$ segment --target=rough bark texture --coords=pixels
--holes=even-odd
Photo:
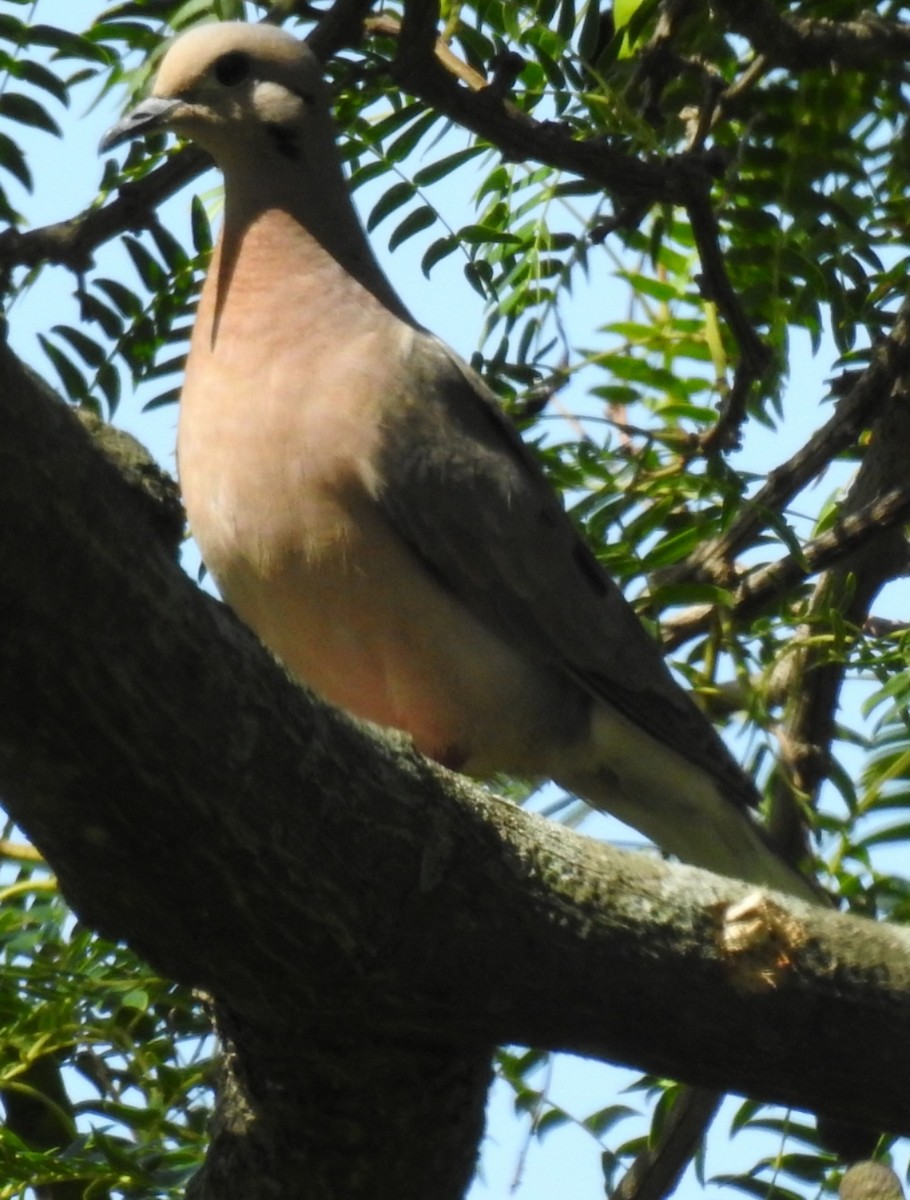
[[[309,1195],[455,1197],[463,1193],[476,1153],[492,1045],[507,1042],[569,1050],[909,1133],[903,1065],[910,1047],[910,946],[900,931],[794,904],[795,923],[774,907],[753,919],[771,938],[749,936],[750,916],[733,919],[728,906],[746,893],[743,885],[614,850],[523,812],[416,757],[400,739],[386,738],[323,707],[294,685],[226,610],[201,594],[180,571],[147,499],[96,452],[86,432],[3,350],[0,359],[0,557],[0,785],[10,812],[43,850],[80,917],[112,938],[123,938],[162,970],[209,993],[230,1046],[218,1131],[195,1198]]]

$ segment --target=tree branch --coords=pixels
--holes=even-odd
[[[875,421],[904,372],[910,367],[910,301],[909,297],[901,306],[892,329],[873,350],[870,364],[852,383],[849,391],[839,402],[833,416],[789,460],[770,471],[766,482],[751,499],[745,502],[727,530],[719,537],[702,545],[672,576],[674,581],[697,578],[729,583],[732,561],[743,549],[752,544],[768,525],[779,519],[784,507],[841,452],[853,444],[861,432]]]
[[[769,0],[715,0],[713,7],[719,12],[730,30],[744,37],[773,64],[798,71],[829,66],[877,71],[887,62],[902,63],[910,59],[910,26],[885,19],[870,10],[849,21],[798,17],[785,14]]]
[[[574,1051],[896,1129],[908,1129],[902,1061],[910,1039],[910,949],[899,931],[803,906],[783,939],[759,939],[759,958],[741,945],[727,905],[746,890],[735,882],[614,850],[523,812],[421,759],[403,745],[322,706],[290,681],[227,610],[202,596],[151,537],[145,506],[96,452],[66,410],[49,402],[7,350],[0,361],[3,448],[0,605],[6,636],[0,648],[0,778],[11,814],[41,847],[78,914],[110,937],[122,937],[166,972],[211,994],[241,1030],[259,1072],[248,1086],[262,1138],[272,1081],[281,1090],[328,1044],[384,1054],[390,1043],[434,1047],[452,1070],[467,1056],[475,1103],[479,1055],[501,1041]],[[452,1131],[433,1124],[415,1101],[407,1162],[415,1170]],[[395,1098],[402,1100],[418,1069],[407,1053]],[[269,1055],[281,1038],[282,1066]]]
[[[803,836],[801,806],[793,802],[794,793],[815,802],[818,790],[828,773],[836,713],[846,665],[844,656],[839,661],[817,643],[818,630],[831,628],[833,614],[849,627],[860,627],[868,616],[874,599],[885,584],[906,571],[908,556],[907,538],[898,517],[906,512],[906,465],[910,441],[910,413],[907,393],[900,383],[891,390],[882,414],[873,426],[869,445],[851,489],[842,503],[840,528],[847,531],[843,540],[854,545],[847,555],[839,555],[818,581],[808,609],[806,626],[796,641],[795,652],[781,660],[780,677],[774,686],[781,686],[788,697],[775,785],[769,815],[778,844],[794,847]],[[855,524],[854,537],[849,536],[849,524]],[[885,519],[889,498],[891,521]],[[879,522],[871,523],[878,506]]]
[[[552,122],[541,122],[526,114],[490,87],[478,92],[461,85],[455,76],[447,72],[435,56],[407,56],[393,63],[392,75],[401,87],[495,146],[507,161],[537,161],[590,180],[628,201],[636,200],[686,205],[691,197],[705,194],[712,180],[702,155],[669,157],[659,162],[645,161],[606,146],[601,139],[575,139],[565,126]]]
[[[660,1200],[673,1194],[684,1172],[695,1155],[723,1099],[722,1094],[706,1089],[692,1087],[680,1090],[672,1109],[666,1118],[656,1144],[648,1146],[638,1155],[611,1195],[611,1200]]]
[[[34,267],[49,263],[61,264],[76,272],[86,271],[91,265],[92,255],[103,244],[127,230],[144,228],[154,221],[157,207],[203,171],[211,162],[205,153],[187,146],[173,153],[159,166],[141,178],[124,183],[114,199],[102,207],[92,206],[72,218],[24,232],[11,227],[0,233],[0,295],[8,290],[12,271],[17,267]]]
[[[802,580],[819,571],[828,569],[852,557],[885,531],[905,523],[910,512],[910,485],[903,483],[884,494],[846,513],[834,527],[805,545],[799,556],[790,555],[749,572],[738,590],[736,612],[738,616],[745,616],[764,607],[771,601],[780,597]],[[895,567],[893,557],[889,556],[889,571]]]
[[[878,536],[904,523],[910,513],[910,485],[903,483],[843,516],[832,528],[801,547],[799,554],[786,555],[771,563],[758,566],[746,573],[736,588],[731,614],[738,621],[744,621],[766,610],[801,582],[848,559]],[[664,621],[662,628],[662,643],[669,651],[709,629],[712,620],[713,607],[696,606]],[[889,557],[889,570],[895,570],[894,558]]]

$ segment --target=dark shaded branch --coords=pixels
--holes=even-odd
[[[674,580],[698,578],[728,582],[731,572],[731,563],[740,552],[755,541],[767,527],[777,521],[786,505],[839,454],[855,443],[857,438],[880,414],[900,377],[910,366],[910,300],[904,300],[891,332],[873,349],[871,363],[853,383],[849,391],[838,403],[833,416],[788,460],[771,471],[766,481],[753,498],[745,502],[724,534],[701,546],[673,575]]]
[[[801,582],[850,558],[859,550],[883,533],[905,523],[910,513],[910,485],[903,483],[844,516],[828,531],[805,544],[798,555],[791,553],[772,563],[759,566],[748,572],[737,586],[731,612],[737,621],[747,620],[774,606],[778,601]],[[711,607],[696,607],[664,622],[662,642],[670,650],[708,630],[712,619]],[[895,563],[889,558],[890,570],[894,571]]]
[[[789,555],[775,562],[749,572],[738,590],[736,612],[739,617],[749,615],[784,595],[802,580],[819,571],[828,569],[842,562],[895,526],[906,522],[910,513],[910,484],[903,483],[880,496],[844,515],[833,528],[804,545],[799,556]],[[894,559],[889,555],[889,572],[895,568]]]
[[[391,1200],[417,1195],[422,1200],[460,1200],[469,1187],[483,1130],[485,1099],[492,1073],[492,1050],[482,1045],[451,1045],[377,1031],[370,1037],[315,1021],[304,1011],[294,1029],[271,1029],[260,1021],[253,1023],[218,1005],[216,1026],[224,1048],[215,1133],[205,1164],[188,1191],[187,1200],[354,1200]]]
[[[730,30],[744,37],[772,63],[797,71],[818,67],[832,66],[879,71],[884,63],[910,60],[910,26],[885,19],[872,11],[861,13],[855,20],[839,21],[822,18],[806,18],[785,14],[770,0],[714,0],[713,7]]]
[[[66,411],[46,401],[7,351],[0,360],[2,417],[0,610],[6,635],[0,646],[0,780],[12,814],[42,849],[81,918],[113,937],[122,937],[165,971],[214,995],[260,1048],[266,1036],[282,1038],[282,1078],[325,1040],[363,1038],[362,1052],[394,1042],[448,1049],[450,1063],[501,1041],[570,1050],[900,1130],[908,1129],[903,1063],[910,1048],[910,948],[900,932],[819,909],[801,913],[785,953],[766,963],[746,961],[727,936],[724,900],[743,895],[743,885],[614,850],[516,809],[317,703],[292,683],[227,611],[199,593],[151,538],[145,513]],[[434,1126],[416,1099],[407,1157],[413,1167],[450,1133]]]
[[[675,156],[659,161],[645,161],[604,145],[601,139],[576,139],[562,123],[536,121],[490,87],[477,92],[465,86],[444,68],[436,56],[409,54],[395,61],[392,68],[394,80],[403,88],[496,147],[507,161],[537,161],[587,179],[628,201],[634,199],[687,205],[691,197],[705,195],[711,183],[711,173],[700,156]]]
[[[335,0],[328,10],[321,12],[309,3],[283,2],[272,6],[282,18],[294,11],[303,19],[318,18],[318,23],[306,40],[318,58],[324,63],[340,50],[359,46],[364,32],[364,23],[376,0]]]
[[[399,33],[398,62],[400,66],[406,59],[411,58],[419,64],[420,59],[430,60],[434,59],[440,13],[439,0],[404,0],[402,20]]]
[[[662,1200],[674,1192],[683,1174],[696,1153],[723,1099],[722,1094],[702,1088],[686,1088],[680,1090],[672,1109],[665,1120],[656,1144],[650,1145],[638,1155],[611,1195],[611,1200]]]
[[[896,620],[871,614],[863,624],[863,632],[874,638],[896,638],[904,634],[910,628],[910,624],[906,619]]]
[[[752,387],[772,365],[773,355],[769,347],[757,335],[729,279],[720,244],[720,232],[709,197],[692,197],[687,209],[702,268],[700,287],[705,298],[714,303],[729,327],[739,347],[740,359],[732,389],[723,407],[719,420],[702,442],[702,452],[709,453],[733,448],[739,443],[739,431],[745,416],[746,404]]]
[[[783,659],[780,685],[788,696],[769,818],[779,844],[794,846],[802,835],[800,806],[793,803],[794,791],[813,802],[829,769],[835,717],[846,666],[818,644],[818,631],[836,626],[862,627],[880,590],[888,581],[906,572],[908,557],[907,539],[899,517],[906,512],[906,467],[910,446],[910,408],[907,393],[901,385],[893,388],[882,414],[872,428],[870,441],[853,485],[841,505],[841,528],[855,521],[851,552],[838,558],[818,581],[808,608],[806,627],[797,636],[795,652]],[[887,509],[890,500],[890,520],[871,521],[877,505]],[[886,488],[890,494],[878,498]]]
[[[0,282],[3,290],[7,289],[10,273],[17,267],[32,267],[47,263],[61,264],[76,272],[86,271],[91,265],[92,255],[101,245],[127,230],[146,228],[154,221],[157,207],[207,168],[210,162],[207,155],[195,148],[185,147],[170,155],[164,163],[142,178],[123,184],[115,198],[102,208],[92,207],[69,219],[23,232],[11,227],[0,233]]]
[[[741,444],[741,430],[747,416],[747,405],[753,386],[764,372],[760,369],[756,371],[741,363],[734,373],[733,383],[722,399],[718,421],[698,439],[702,453],[708,455],[736,448]]]

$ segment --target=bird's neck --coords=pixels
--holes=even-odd
[[[299,227],[298,250],[303,249],[314,270],[324,266],[327,259],[333,260],[345,275],[349,276],[394,316],[412,325],[416,324],[376,261],[351,201],[339,162],[333,153],[331,157],[322,156],[318,179],[312,179],[306,163],[290,163],[276,171],[274,161],[268,164],[269,187],[264,188],[258,173],[249,172],[233,177],[226,171],[226,198],[221,250],[222,270],[227,269],[240,250],[249,230],[267,219],[270,212],[283,214]]]

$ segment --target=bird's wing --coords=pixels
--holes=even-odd
[[[755,791],[712,726],[672,676],[658,650],[615,583],[605,573],[567,515],[542,470],[480,378],[437,338],[419,331],[401,368],[401,382],[384,424],[378,468],[378,502],[397,531],[440,582],[503,639],[533,659],[570,676],[595,699],[610,705],[658,740],[712,775],[730,798],[744,804],[755,804]]]

